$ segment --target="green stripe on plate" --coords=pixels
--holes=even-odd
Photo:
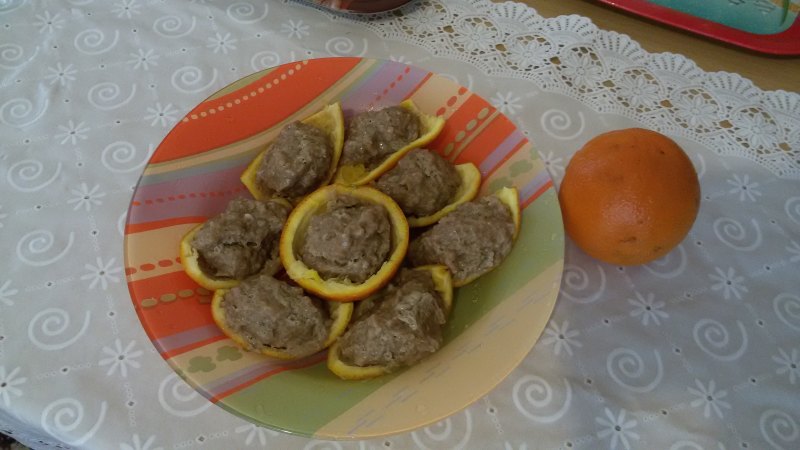
[[[326,362],[303,369],[281,372],[227,397],[217,404],[233,413],[241,416],[248,420],[260,422],[263,426],[309,437],[318,429],[363,399],[396,376],[394,374],[370,380],[345,382],[334,375],[327,369]]]

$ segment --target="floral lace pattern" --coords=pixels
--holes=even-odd
[[[688,138],[711,148],[720,155],[734,155],[755,161],[779,177],[800,180],[800,96],[782,91],[764,92],[737,74],[703,72],[690,60],[678,54],[650,54],[625,35],[598,29],[589,19],[578,16],[562,16],[547,20],[525,5],[512,2],[493,4],[484,1],[444,2],[426,0],[392,12],[366,17],[350,17],[344,19],[364,24],[382,38],[413,43],[436,55],[469,62],[489,76],[530,80],[548,91],[561,93],[580,100],[598,112],[619,114],[640,121],[651,129]]]

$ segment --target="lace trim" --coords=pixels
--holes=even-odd
[[[526,5],[514,2],[492,3],[487,0],[466,0],[454,1],[422,0],[390,12],[367,16],[328,13],[331,19],[363,24],[382,38],[416,45],[436,56],[448,57],[470,63],[487,75],[529,80],[545,90],[578,99],[598,113],[614,113],[636,120],[651,129],[692,140],[706,146],[721,156],[738,156],[755,162],[779,177],[800,180],[800,95],[784,91],[763,91],[741,76],[723,72],[709,73],[699,69],[693,61],[681,55],[669,53],[652,54],[645,51],[627,35],[599,29],[587,18],[574,15],[545,18]]]

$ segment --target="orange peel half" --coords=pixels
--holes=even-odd
[[[514,226],[514,230],[512,238],[515,242],[519,233],[521,222],[521,214],[518,190],[514,187],[506,187],[501,189],[493,194],[499,200],[509,209]],[[482,276],[494,269],[495,268],[490,268],[490,269],[482,271],[462,280],[453,280],[454,287],[460,287],[470,283],[481,276]]]
[[[192,244],[193,238],[203,225],[203,223],[199,223],[188,231],[181,240],[179,246],[179,254],[181,262],[185,272],[191,279],[204,288],[214,291],[220,289],[229,289],[238,285],[240,280],[229,278],[215,277],[204,272],[200,263],[200,255],[198,251]],[[291,210],[291,204],[284,199],[278,198],[270,200],[280,203]],[[278,270],[280,266],[276,264]]]
[[[460,204],[468,202],[474,199],[477,195],[480,188],[481,180],[481,174],[477,167],[471,163],[456,165],[455,168],[461,179],[461,184],[452,202],[433,214],[421,217],[408,216],[408,222],[410,227],[422,227],[434,224],[442,218],[457,208]]]
[[[330,168],[320,187],[330,183],[336,172],[342,152],[344,141],[344,120],[341,106],[338,102],[329,105],[313,115],[300,121],[322,130],[328,137],[333,149]],[[255,157],[247,167],[240,177],[241,181],[246,187],[253,197],[259,200],[264,200],[273,196],[261,189],[257,180],[257,173],[267,152],[271,146],[269,145]]]
[[[185,273],[198,284],[204,288],[211,290],[224,289],[228,289],[238,285],[240,281],[233,278],[221,278],[206,274],[202,269],[200,263],[200,255],[196,248],[193,247],[192,240],[203,224],[198,224],[186,233],[180,242],[180,257]]]
[[[280,241],[280,258],[288,276],[307,291],[322,298],[334,301],[349,302],[362,299],[382,288],[390,281],[402,263],[407,251],[409,240],[409,229],[406,219],[397,203],[385,194],[371,187],[348,187],[340,185],[330,185],[315,191],[303,199],[291,213],[284,227]],[[377,204],[385,208],[388,214],[392,229],[392,246],[389,256],[376,273],[362,283],[354,283],[346,279],[325,279],[315,270],[307,266],[296,254],[312,216],[325,210],[328,203],[334,200],[338,196],[350,196],[363,201]]]
[[[520,231],[521,223],[521,211],[518,191],[516,187],[505,187],[496,192],[494,195],[496,197],[509,208],[515,228],[513,236],[515,241]]]
[[[446,317],[448,317],[453,307],[453,291],[454,287],[452,277],[448,268],[443,265],[426,265],[414,268],[413,270],[421,270],[429,271],[434,283],[434,287],[441,297]]]
[[[387,157],[383,162],[369,171],[363,164],[353,165],[342,165],[336,174],[335,183],[351,186],[358,186],[366,184],[376,179],[389,170],[412,149],[423,147],[433,141],[441,132],[445,124],[444,118],[426,114],[419,110],[412,100],[408,99],[397,105],[412,113],[419,121],[421,128],[420,136]]]
[[[294,356],[280,349],[265,347],[258,349],[253,349],[244,337],[230,328],[227,324],[225,311],[222,305],[224,301],[225,295],[230,289],[220,289],[215,291],[212,299],[211,308],[213,320],[223,333],[241,347],[249,351],[256,351],[266,356],[286,360],[296,359],[307,355]],[[318,351],[327,348],[336,341],[338,337],[342,335],[346,329],[352,315],[353,307],[352,303],[347,303],[325,302],[332,320],[328,336],[322,347]]]
[[[334,342],[329,349],[328,353],[327,364],[328,368],[336,375],[345,380],[360,380],[374,378],[388,373],[391,371],[388,367],[375,365],[369,366],[358,366],[346,363],[340,359],[338,342]],[[449,271],[444,265],[428,265],[415,268],[412,270],[422,270],[429,271],[433,280],[435,289],[441,296],[445,312],[446,318],[452,309],[453,293],[453,285],[451,276]]]

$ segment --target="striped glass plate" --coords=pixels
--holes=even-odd
[[[564,260],[564,231],[556,192],[544,165],[531,144],[512,122],[485,100],[447,78],[416,67],[395,62],[356,58],[325,58],[292,63],[269,69],[238,81],[198,105],[179,122],[155,151],[143,174],[132,200],[126,231],[126,273],[131,297],[141,323],[159,352],[181,377],[214,403],[257,424],[308,436],[338,439],[356,439],[389,435],[431,424],[461,410],[489,392],[515,368],[533,347],[549,318],[559,290]],[[250,196],[238,178],[244,169],[285,124],[309,116],[331,102],[340,101],[347,118],[360,111],[394,105],[409,97],[426,113],[444,116],[447,126],[430,147],[455,163],[473,161],[484,175],[481,196],[512,184],[519,189],[523,215],[520,236],[509,257],[498,269],[457,291],[454,308],[445,333],[445,344],[439,352],[410,369],[372,380],[357,382],[342,381],[327,370],[323,353],[288,363],[240,350],[214,326],[209,307],[211,293],[198,286],[183,272],[178,257],[178,244],[185,231],[221,211],[232,197]]]

